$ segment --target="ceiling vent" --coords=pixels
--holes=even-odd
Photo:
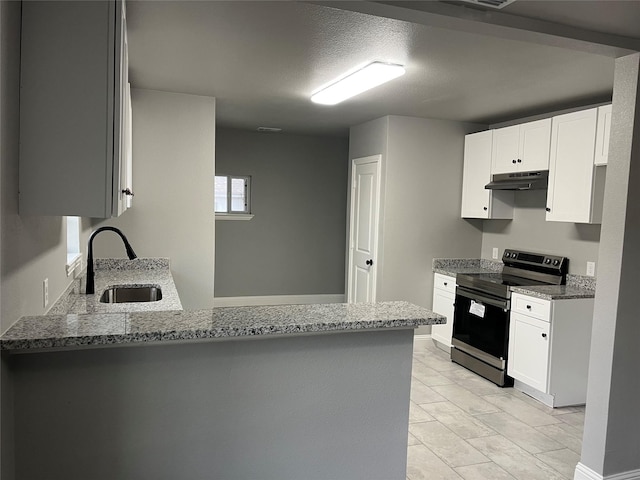
[[[501,9],[506,6],[514,2],[516,0],[460,0],[467,3],[471,3],[476,5],[488,7],[496,9]]]

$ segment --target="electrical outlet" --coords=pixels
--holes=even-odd
[[[49,302],[49,295],[48,282],[48,278],[43,279],[43,305],[45,309],[48,306]]]
[[[587,276],[595,276],[595,262],[587,262],[586,273]]]
[[[494,259],[498,259],[499,257],[499,249],[497,248],[493,248],[492,253],[492,258]]]

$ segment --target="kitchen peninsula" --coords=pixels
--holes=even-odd
[[[372,304],[287,305],[262,307],[235,307],[193,311],[157,311],[69,314],[22,318],[0,338],[3,367],[2,407],[8,406],[12,425],[3,424],[3,453],[14,459],[15,477],[22,480],[41,478],[90,479],[314,479],[338,478],[405,479],[413,332],[416,326],[444,322],[444,317],[402,301]]]

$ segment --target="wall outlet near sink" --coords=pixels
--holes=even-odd
[[[49,300],[48,282],[48,278],[43,279],[43,307],[45,308],[48,306]]]
[[[498,259],[499,257],[499,249],[497,248],[493,248],[492,253],[492,258],[494,259]]]
[[[586,271],[586,275],[589,276],[595,276],[595,262],[587,262]]]

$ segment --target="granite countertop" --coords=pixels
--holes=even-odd
[[[595,290],[573,285],[551,285],[549,286],[538,286],[516,287],[511,287],[511,291],[517,293],[548,300],[563,300],[589,298],[595,298]]]
[[[48,314],[77,314],[158,311],[173,310],[182,310],[182,306],[171,274],[169,258],[139,258],[132,260],[116,258],[110,259],[95,259],[94,263],[95,277],[95,294],[85,295],[86,273],[73,285],[49,311]],[[162,299],[154,302],[100,303],[99,299],[103,291],[112,286],[157,286],[161,288],[162,294]]]
[[[594,277],[590,277],[579,275],[567,274],[566,285],[530,286],[510,287],[511,291],[535,297],[551,300],[562,300],[586,298],[594,298],[595,294],[596,280]],[[483,259],[433,259],[432,268],[433,272],[451,276],[454,277],[458,274],[489,273],[501,272],[503,266],[502,262]]]
[[[432,267],[433,272],[454,277],[459,273],[462,274],[485,273],[496,273],[502,271],[503,263],[498,261],[483,259],[453,259],[433,258]]]
[[[248,338],[282,335],[295,335],[313,333],[409,328],[425,325],[446,323],[445,317],[407,302],[382,302],[378,303],[221,307],[206,310],[54,315],[23,317],[0,337],[0,350],[12,352],[66,348],[70,350],[92,346],[119,345],[190,340]]]

